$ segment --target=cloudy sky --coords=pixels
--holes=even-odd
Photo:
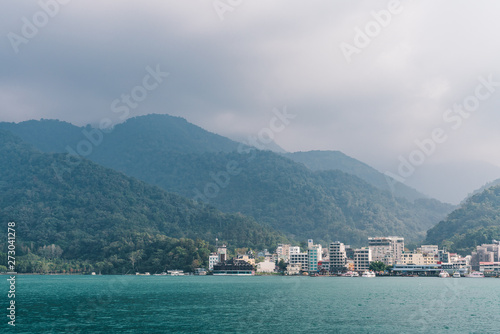
[[[41,0],[37,1],[4,1],[0,15],[1,36],[0,121],[18,122],[30,119],[55,118],[79,125],[94,124],[105,118],[121,122],[117,107],[125,105],[121,95],[134,93],[138,101],[129,101],[129,117],[152,113],[165,113],[180,116],[211,131],[237,139],[256,134],[269,127],[275,107],[296,116],[284,130],[274,134],[276,142],[287,151],[339,150],[384,172],[388,172],[421,191],[445,201],[457,203],[468,193],[486,182],[500,177],[500,157],[498,146],[500,135],[500,44],[498,40],[500,3],[496,1],[406,1],[400,4],[393,1],[200,0],[86,1]],[[156,69],[170,74],[157,85],[152,81],[145,82],[151,90],[145,90],[144,77]],[[427,143],[422,150],[415,142]]]

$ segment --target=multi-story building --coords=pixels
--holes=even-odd
[[[288,244],[279,244],[276,250],[276,252],[278,259],[283,259],[285,262],[289,262],[290,255],[292,254],[296,254],[300,253],[300,247],[298,246],[292,246]]]
[[[292,263],[288,264],[286,270],[285,274],[288,275],[299,275],[302,269],[302,267],[300,263],[296,264],[290,264]]]
[[[345,270],[347,258],[345,246],[344,244],[338,241],[330,243],[329,247],[329,251],[330,269],[332,272],[336,272]]]
[[[218,247],[218,253],[217,251],[218,257],[218,262],[221,263],[222,263],[228,260],[227,257],[227,249],[226,245],[221,245],[223,246]]]
[[[438,257],[438,261],[442,263],[450,263],[450,253],[445,251],[446,250],[438,250],[437,257]]]
[[[471,265],[473,270],[479,270],[480,262],[500,262],[500,246],[497,244],[484,244],[480,246],[477,246],[476,251],[472,253]]]
[[[359,249],[355,249],[354,254],[354,270],[359,271],[361,271],[368,270],[371,262],[372,262],[372,252],[370,248],[369,248],[364,247]]]
[[[419,252],[403,252],[401,259],[399,262],[400,264],[409,265],[416,265],[420,266],[431,265],[437,264],[438,256],[431,253],[427,254],[428,253],[424,254]]]
[[[279,259],[283,259],[286,263],[288,261],[290,253],[290,245],[288,244],[278,244],[278,246],[276,250],[276,253]]]
[[[314,244],[312,239],[308,239],[308,271],[311,273],[315,272],[314,273],[319,271],[318,264],[318,262],[322,261],[322,246],[319,244]]]
[[[404,250],[404,238],[400,237],[392,236],[387,237],[372,237],[368,238],[369,248],[372,254],[372,261],[380,261],[387,265],[393,265],[399,261]]]
[[[215,264],[219,263],[219,255],[216,253],[211,253],[209,256],[209,270],[212,271]]]
[[[290,255],[295,254],[299,254],[300,252],[300,247],[298,246],[291,246],[290,249]]]
[[[439,250],[438,249],[438,245],[421,245],[421,247],[417,248],[417,251],[421,253],[431,254],[438,255]]]
[[[308,253],[300,253],[296,254],[291,254],[290,257],[289,264],[293,265],[297,264],[301,264],[301,270],[304,271],[308,271],[309,266],[308,268],[309,260]]]

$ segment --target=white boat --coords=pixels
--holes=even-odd
[[[363,271],[362,277],[366,277],[370,278],[372,277],[376,277],[375,273],[372,271],[365,271],[364,273]]]
[[[453,277],[454,278],[461,278],[461,276],[459,272],[454,272]]]
[[[359,277],[359,273],[354,271],[349,271],[340,275],[343,277]]]
[[[439,274],[439,277],[442,278],[446,278],[450,277],[449,273],[445,271],[441,271]]]
[[[472,278],[483,278],[485,277],[483,273],[478,271],[475,271],[465,277]]]

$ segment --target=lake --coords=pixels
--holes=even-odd
[[[167,333],[341,333],[494,333],[500,328],[500,279],[384,277],[371,278],[254,276],[250,277],[194,276],[173,277],[160,276],[16,276],[16,328],[7,325],[8,289],[7,275],[2,277],[3,304],[1,333]]]

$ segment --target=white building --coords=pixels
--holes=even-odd
[[[302,268],[301,264],[288,264],[286,270],[285,274],[288,275],[299,275],[302,269]]]
[[[372,262],[372,252],[370,248],[369,248],[364,247],[359,249],[355,249],[354,254],[354,270],[359,271],[361,271],[368,270],[371,262]]]
[[[337,241],[335,242],[330,243],[329,248],[329,256],[330,266],[331,270],[336,272],[344,270],[344,269],[346,265],[347,258],[346,253],[345,246],[342,242]]]
[[[298,246],[291,246],[290,249],[290,255],[295,254],[299,254],[300,252],[300,247]]]
[[[299,253],[297,254],[291,254],[289,264],[293,265],[298,264],[302,265],[301,266],[301,270],[306,271],[308,271],[308,266],[309,262],[308,253]]]
[[[217,264],[219,261],[219,255],[216,253],[211,253],[209,256],[209,270],[212,271],[215,264]]]
[[[270,273],[275,272],[276,267],[275,262],[271,262],[265,261],[257,264],[257,272]]]
[[[422,245],[421,247],[417,248],[417,252],[418,251],[425,254],[431,254],[438,255],[439,250],[438,249],[438,245]]]
[[[404,237],[388,236],[390,237],[369,237],[368,240],[369,244],[369,248],[372,254],[372,261],[380,261],[387,265],[392,265],[399,262],[402,254],[404,250]]]

